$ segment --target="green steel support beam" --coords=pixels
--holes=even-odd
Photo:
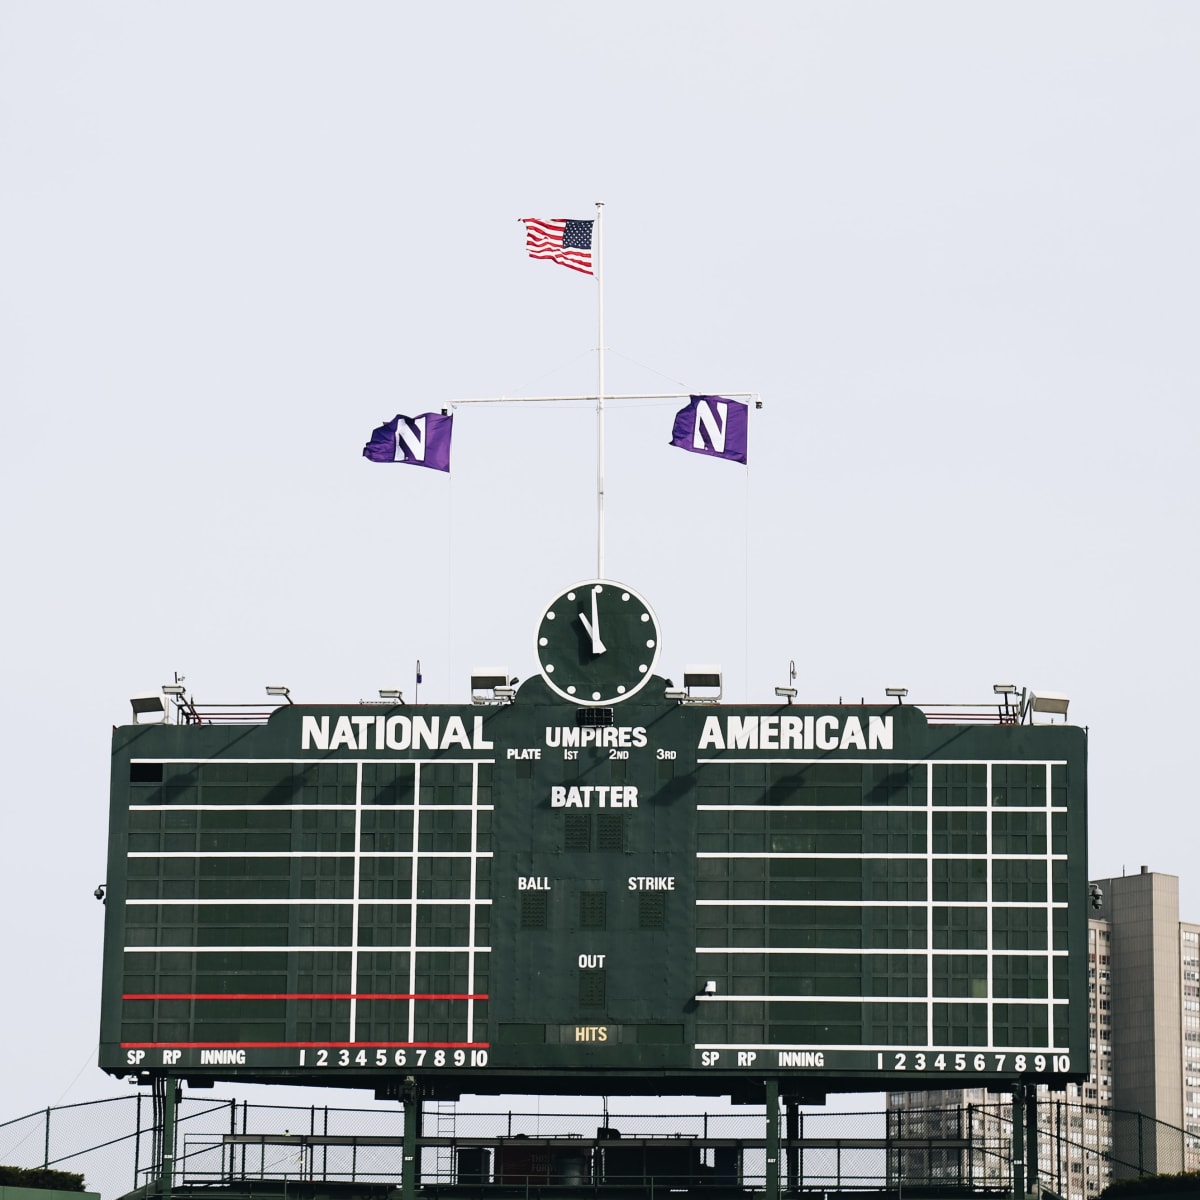
[[[1025,1102],[1025,1089],[1023,1084],[1018,1082],[1013,1088],[1012,1109],[1012,1196],[1017,1200],[1025,1195]]]
[[[790,1145],[786,1152],[788,1191],[793,1194],[799,1193],[802,1185],[800,1174],[800,1150],[793,1144],[800,1138],[800,1124],[799,1105],[794,1099],[788,1098],[785,1102],[785,1135]]]
[[[410,1083],[405,1086],[403,1093],[404,1128],[403,1135],[402,1184],[402,1200],[415,1200],[418,1182],[417,1159],[417,1140],[420,1126],[421,1106],[417,1087]]]
[[[1025,1139],[1027,1168],[1026,1169],[1026,1191],[1030,1193],[1037,1191],[1039,1178],[1038,1123],[1037,1090],[1035,1085],[1026,1085],[1026,1135]]]
[[[767,1079],[766,1084],[766,1155],[764,1188],[765,1186],[765,1200],[779,1200],[780,1133],[779,1128],[779,1092],[778,1081],[774,1079]]]
[[[167,1076],[163,1081],[163,1115],[162,1148],[159,1179],[160,1185],[159,1189],[162,1200],[170,1200],[173,1185],[178,1089],[178,1082],[173,1076]]]

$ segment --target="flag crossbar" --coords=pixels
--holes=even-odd
[[[600,398],[597,394],[589,395],[573,395],[551,396],[470,398],[456,399],[444,402],[442,411],[446,411],[458,405],[472,404],[527,403],[563,402],[595,402]],[[637,400],[666,400],[687,399],[695,393],[640,393],[636,394],[604,394],[604,401]],[[713,393],[722,397],[752,400],[756,409],[761,407],[760,393],[721,390]]]

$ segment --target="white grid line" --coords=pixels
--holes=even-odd
[[[985,886],[989,904],[994,896],[993,885],[993,801],[994,797],[993,784],[993,764],[989,762],[986,768],[986,802],[985,806],[986,822],[985,830],[987,857]],[[985,922],[986,928],[986,985],[987,1003],[986,1020],[987,1037],[989,1044],[994,1042],[994,963],[992,954],[994,947],[993,922],[989,920]]]
[[[128,945],[122,948],[125,953],[276,953],[289,954],[327,952],[350,954],[350,945],[269,945],[231,945],[209,946],[187,945]],[[415,947],[407,945],[374,945],[361,947],[365,952],[422,954],[473,951],[477,953],[490,953],[492,948],[488,946],[466,946],[458,944],[442,946],[435,945]]]
[[[921,908],[930,903],[937,907],[974,908],[1024,908],[1040,910],[1047,908],[1069,908],[1068,901],[1019,901],[999,903],[988,901],[926,901],[826,900],[765,900],[695,900],[696,906],[721,907],[791,907],[818,908],[825,907],[848,908]]]
[[[148,805],[132,804],[128,806],[128,811],[167,811],[171,812],[204,811],[235,812],[313,811],[332,812],[340,811],[351,812],[355,806],[344,801],[333,804],[166,804]],[[367,811],[413,811],[414,804],[372,804],[365,806]],[[422,811],[462,811],[471,806],[463,804],[423,805]],[[491,810],[494,806],[488,805],[480,807]]]
[[[198,766],[247,765],[265,764],[276,765],[293,765],[309,767],[327,765],[339,767],[351,765],[389,765],[406,764],[457,765],[469,763],[494,764],[496,758],[453,757],[412,758],[389,756],[365,758],[338,758],[335,763],[325,758],[248,758],[218,757],[210,758],[182,757],[178,758],[162,757],[144,758],[132,757],[128,760],[132,764],[190,764]],[[243,785],[245,781],[232,781],[231,786]],[[223,783],[217,786],[227,786]]]
[[[417,939],[417,904],[419,886],[418,875],[420,856],[419,850],[420,834],[421,764],[417,764],[414,770],[414,777],[410,882],[412,906],[410,913],[410,942],[415,951]],[[408,990],[411,995],[416,993],[416,953],[409,953],[409,981]],[[407,1041],[415,1041],[415,1005],[411,1000],[408,1004]]]
[[[861,767],[868,765],[938,765],[982,765],[988,763],[1004,765],[1066,765],[1067,760],[993,759],[962,759],[940,758],[933,759],[875,758],[849,758],[833,757],[795,758],[774,756],[769,758],[759,757],[735,757],[725,756],[718,758],[697,758],[698,765],[743,765],[748,763],[786,765],[852,765]]]
[[[1046,943],[1048,948],[1054,948],[1054,915],[1053,910],[1056,906],[1052,901],[1054,887],[1053,870],[1053,766],[1048,763],[1045,768],[1045,803],[1044,810],[1046,827],[1045,834],[1046,853],[1044,866],[1046,894],[1051,903],[1047,906],[1046,921]],[[1054,1036],[1055,979],[1052,964],[1047,964],[1047,1019],[1048,1027],[1047,1038],[1052,1040]]]
[[[468,935],[473,944],[476,933],[478,858],[473,855],[469,884],[469,931]],[[471,847],[478,847],[479,779],[479,769],[477,764],[472,767],[471,790]],[[477,990],[475,976],[476,965],[474,951],[468,950],[468,994],[473,996]],[[467,1022],[466,1041],[475,1042],[474,1030],[475,1000],[467,1000]]]
[[[458,851],[324,851],[307,850],[303,851],[129,851],[127,858],[201,858],[208,859],[231,858],[235,859],[324,858],[352,858],[358,855],[364,858],[492,858],[492,852]]]
[[[765,815],[783,812],[813,813],[820,812],[846,813],[851,812],[879,813],[910,812],[925,812],[928,805],[876,804],[872,805],[862,804],[785,805],[779,804],[696,804],[696,811],[724,811],[757,812]],[[983,812],[984,805],[959,804],[955,805],[938,804],[933,807],[936,812]],[[1045,812],[1044,806],[1013,806],[1005,806],[1005,812]]]
[[[935,857],[933,848],[934,836],[933,824],[934,796],[933,764],[929,763],[926,769],[925,835],[926,839],[926,953],[926,1048],[932,1047],[934,1028],[934,1005],[933,1001],[934,985],[933,967],[934,959],[934,905],[933,901],[934,879],[933,865]]]
[[[356,1042],[357,1006],[358,980],[359,898],[361,881],[362,809],[363,763],[357,763],[356,770],[354,817],[354,848],[352,894],[351,936],[350,985],[351,996],[348,1025],[349,1041]]]
[[[951,852],[938,853],[876,852],[853,853],[845,852],[727,852],[703,851],[696,854],[696,858],[713,859],[781,859],[852,860],[857,861],[866,859],[913,860],[923,861],[927,859],[982,861],[988,857],[985,853]],[[991,857],[998,861],[1028,861],[1032,859],[1040,860],[1043,856],[1031,854],[998,854]],[[1067,861],[1068,854],[1049,854],[1050,859],[1056,861]],[[942,812],[947,810],[939,808],[933,811]],[[973,810],[982,813],[982,808]]]
[[[844,995],[738,994],[734,995],[696,996],[697,1003],[710,1004],[729,1004],[745,1002],[766,1003],[842,1003],[857,1006],[865,1004],[904,1004],[919,1003],[931,998],[933,1003],[962,1004],[978,1007],[989,1005],[991,1001],[987,998],[957,997],[928,997],[924,995],[886,996],[872,996]],[[1070,1003],[1065,998],[1051,1001],[1052,1006],[1065,1007]],[[1027,1003],[1032,1007],[1039,1006],[1038,998],[1032,998],[1027,1001],[1014,1001],[1014,1003]],[[924,1049],[942,1049],[941,1045],[936,1043]]]
[[[415,903],[422,906],[463,906],[469,904],[489,905],[493,902],[489,899],[472,900],[463,898],[424,898],[414,901],[409,898],[395,899],[383,899],[344,897],[303,898],[299,899],[283,898],[236,897],[220,899],[140,898],[126,900],[128,906],[248,906],[332,906],[393,907]],[[374,949],[369,946],[362,946],[366,950]]]
[[[768,947],[696,946],[696,954],[815,955],[905,955],[922,956],[933,953],[955,957],[982,956],[985,952],[979,948],[969,949],[883,948],[859,947]],[[1051,951],[1014,949],[997,952],[997,956],[1038,958],[1055,957],[1068,958],[1070,950],[1055,950]],[[947,997],[947,1001],[957,1001],[957,997]]]

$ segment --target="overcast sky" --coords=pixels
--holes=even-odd
[[[365,462],[360,450],[376,424],[468,397],[589,393],[596,383],[596,282],[524,255],[522,216],[590,218],[605,201],[608,388],[616,392],[757,391],[747,470],[668,447],[674,402],[609,406],[607,572],[647,596],[663,625],[663,675],[696,661],[723,665],[730,699],[765,702],[795,660],[801,700],[882,699],[885,685],[906,685],[913,701],[987,701],[996,681],[1068,693],[1072,720],[1090,729],[1090,874],[1150,868],[1180,875],[1184,917],[1200,921],[1191,683],[1197,680],[1196,585],[1200,8],[1193,3],[711,3],[388,3],[0,0],[0,390],[4,414],[3,795],[0,799],[0,1117],[128,1089],[95,1068],[99,987],[110,726],[129,720],[129,697],[183,676],[201,701],[262,701],[264,684],[286,683],[300,701],[354,701],[425,674],[421,700],[463,702],[473,666],[530,674],[539,607],[562,585],[594,574],[595,415],[587,405],[459,408],[452,475]]]

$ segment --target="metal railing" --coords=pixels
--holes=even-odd
[[[233,703],[207,703],[200,705],[188,700],[177,705],[179,723],[187,725],[213,725],[266,724],[272,713],[282,705],[274,703],[251,704]]]
[[[682,1188],[700,1195],[763,1192],[767,1183],[765,1109],[751,1106],[725,1112],[613,1111],[598,1099],[592,1112],[467,1111],[449,1104],[425,1106],[414,1167],[422,1196],[483,1197],[567,1187],[577,1196],[635,1189],[648,1196]],[[788,1110],[780,1123],[780,1186],[783,1192],[953,1190],[961,1193],[1008,1194],[1012,1189],[1011,1108],[1005,1104],[850,1113],[814,1109]],[[243,1191],[273,1181],[397,1186],[403,1179],[403,1110],[397,1103],[365,1108],[275,1106],[185,1095],[178,1105],[171,1189],[223,1187]],[[57,1168],[84,1174],[86,1187],[110,1200],[159,1181],[162,1118],[148,1093],[46,1109],[0,1124],[0,1165]],[[1115,1177],[1192,1169],[1185,1132],[1140,1114],[1045,1100],[1039,1106],[1036,1182],[1062,1196],[1088,1200]]]
[[[176,722],[182,725],[265,725],[271,714],[284,705],[273,702],[200,703],[189,697],[174,698]],[[949,702],[943,703],[912,702],[911,706],[923,712],[930,724],[1019,724],[1021,718],[1020,707],[1015,703],[1002,701],[995,703]],[[345,703],[363,707],[380,706],[387,702],[362,699]]]

